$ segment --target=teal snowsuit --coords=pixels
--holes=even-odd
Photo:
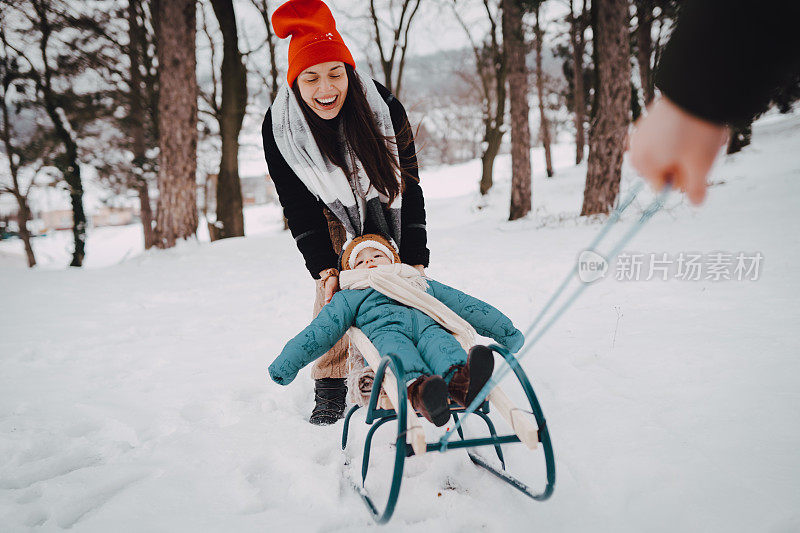
[[[281,353],[269,367],[269,375],[276,383],[287,385],[295,378],[299,370],[323,355],[354,325],[363,331],[382,356],[392,352],[401,359],[408,380],[421,375],[439,375],[449,382],[452,366],[466,363],[467,354],[452,334],[422,311],[404,305],[371,288],[365,289],[349,289],[338,291],[308,327],[288,342]],[[524,344],[524,336],[503,313],[485,302],[428,278],[428,292],[472,325],[478,334],[493,338],[514,353]]]

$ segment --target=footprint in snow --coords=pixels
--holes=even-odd
[[[41,498],[42,494],[41,486],[37,486],[23,492],[16,498],[16,502],[20,504],[28,504],[36,501]]]
[[[33,528],[41,526],[45,524],[49,518],[47,512],[41,509],[35,509],[29,512],[24,522],[27,527]]]
[[[65,455],[45,457],[20,464],[13,469],[14,476],[4,476],[0,482],[0,489],[25,489],[38,482],[60,477],[79,470],[103,463],[102,457],[95,451],[87,449],[83,450],[70,450]]]
[[[54,518],[59,527],[67,529],[71,528],[86,517],[95,512],[116,496],[147,476],[142,472],[132,472],[121,475],[89,490],[74,495],[71,501],[65,502],[54,511]]]

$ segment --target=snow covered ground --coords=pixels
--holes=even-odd
[[[142,253],[136,226],[90,234],[87,259],[100,268],[78,270],[24,269],[21,256],[6,243],[0,249],[0,289],[6,311],[0,329],[0,526],[3,531],[74,529],[80,531],[365,531],[375,527],[360,500],[342,480],[343,474],[357,474],[366,426],[357,414],[347,453],[353,466],[345,467],[339,444],[342,424],[319,429],[306,423],[314,396],[307,369],[286,389],[267,380],[266,367],[285,342],[310,321],[313,286],[289,235],[280,231],[277,210],[261,209],[248,212],[249,237],[212,243],[186,243],[173,250]],[[590,288],[522,363],[533,382],[546,415],[556,453],[557,484],[551,501],[535,503],[472,465],[461,451],[408,459],[397,511],[386,531],[799,531],[800,523],[800,342],[796,328],[800,320],[800,220],[800,115],[765,118],[757,124],[752,145],[717,168],[706,206],[692,209],[675,196],[627,248],[628,257],[646,258],[640,281],[618,281],[623,263],[613,264],[606,278]],[[429,275],[497,305],[524,329],[601,226],[578,219],[584,168],[572,166],[570,146],[556,149],[557,178],[544,179],[540,152],[535,152],[534,216],[507,223],[509,159],[498,160],[496,186],[486,202],[476,198],[478,162],[424,171],[432,260]],[[680,254],[702,254],[703,278],[713,272],[714,252],[762,254],[757,280],[677,280],[674,263],[666,281],[647,278],[649,253],[677,260]],[[367,487],[380,493],[390,480],[390,423],[377,435]],[[509,468],[539,487],[542,456],[518,446],[507,447]],[[636,212],[628,214],[612,235],[618,235],[635,220]],[[652,195],[646,192],[631,210],[640,212]],[[508,378],[503,384],[511,396],[521,397]],[[635,181],[627,169],[623,189]]]

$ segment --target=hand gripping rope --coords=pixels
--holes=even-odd
[[[577,261],[566,277],[524,333],[526,339],[531,338],[516,356],[517,361],[521,360],[551,327],[577,299],[591,282],[581,282],[561,306],[556,309],[551,317],[536,331],[536,327],[541,322],[547,313],[565,291],[573,277],[577,276],[579,266]],[[447,450],[450,438],[461,429],[464,420],[481,405],[489,394],[512,369],[511,365],[506,364],[488,381],[473,401],[464,411],[453,427],[444,434],[439,441],[439,451],[443,452]],[[668,185],[645,209],[638,221],[629,228],[616,243],[606,257],[608,262],[615,258],[653,215],[661,209],[671,189]],[[643,187],[641,180],[634,186],[625,199],[620,202],[600,231],[586,250],[594,251],[636,197]]]

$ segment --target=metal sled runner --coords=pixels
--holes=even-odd
[[[491,349],[503,357],[515,374],[529,402],[530,411],[516,407],[499,387],[495,387],[475,413],[486,423],[490,437],[465,438],[461,426],[457,428],[459,440],[451,442],[444,440],[427,443],[419,418],[408,400],[404,377],[405,373],[401,361],[392,354],[382,357],[359,329],[351,328],[348,334],[375,372],[372,392],[366,410],[366,424],[371,425],[366,435],[362,462],[360,486],[353,484],[377,523],[387,523],[393,514],[399,495],[406,457],[432,452],[445,452],[452,449],[466,448],[472,462],[533,499],[541,501],[548,499],[553,492],[555,481],[555,465],[553,451],[545,419],[530,382],[514,356],[501,346],[491,345]],[[373,435],[379,427],[393,420],[397,420],[397,429],[393,475],[386,504],[381,505],[369,494],[364,485],[368,471]],[[542,492],[535,493],[524,483],[507,473],[501,446],[521,442],[532,450],[542,447],[546,470],[546,486]],[[498,435],[494,425],[489,416],[490,402],[514,431],[507,435]],[[492,446],[502,467],[497,469],[471,450],[483,446]],[[346,448],[351,417],[361,407],[357,405],[350,409],[345,418],[342,437],[342,449]],[[379,406],[381,383],[391,406]],[[466,410],[451,403],[451,413],[455,422],[459,421],[458,414]],[[532,413],[535,423],[530,419]]]

